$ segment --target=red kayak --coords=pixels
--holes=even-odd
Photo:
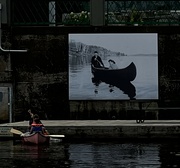
[[[26,133],[21,136],[23,141],[23,143],[32,144],[40,145],[41,144],[49,144],[50,140],[50,136],[42,134],[41,132],[36,132],[31,134],[28,132]]]

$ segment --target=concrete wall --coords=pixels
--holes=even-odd
[[[16,36],[17,44],[20,40],[22,42],[17,47],[23,46],[28,49],[28,52],[23,54],[17,53],[13,53],[12,56],[13,68],[15,76],[15,91],[14,89],[15,95],[14,103],[15,105],[14,114],[15,120],[21,120],[26,117],[27,109],[30,108],[40,114],[41,118],[48,119],[64,119],[68,118],[69,113],[68,104],[68,78],[67,65],[68,61],[67,52],[67,47],[66,43],[67,41],[67,37],[63,35],[56,36],[50,35],[27,35],[23,36]]]
[[[157,113],[157,110],[147,110],[150,108],[148,107],[157,109],[157,106],[178,107],[179,101],[179,84],[178,80],[180,76],[179,60],[179,53],[180,36],[178,32],[178,26],[173,32],[171,28],[146,28],[115,27],[107,28],[75,28],[61,28],[56,27],[56,28],[19,28],[12,29],[11,33],[8,36],[8,40],[11,44],[13,49],[28,49],[28,53],[11,53],[11,59],[12,79],[7,82],[14,84],[13,85],[13,117],[15,121],[23,120],[28,118],[27,109],[30,108],[39,113],[42,119],[136,119],[136,113],[139,107],[138,101],[87,101],[69,101],[68,96],[68,32],[74,32],[76,33],[80,31],[85,32],[136,32],[137,30],[140,32],[155,32],[159,33],[158,39],[159,55],[159,89],[160,97],[159,101],[142,101],[146,113],[144,118],[151,119],[159,119],[163,118],[162,112]],[[8,64],[7,53],[0,54],[0,63],[2,71],[4,73]],[[2,79],[1,82],[5,82],[7,80]],[[135,110],[135,114],[131,112]]]

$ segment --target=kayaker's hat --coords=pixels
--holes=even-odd
[[[94,51],[94,53],[99,53],[96,51]]]

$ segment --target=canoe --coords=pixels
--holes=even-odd
[[[49,144],[50,138],[50,136],[42,134],[41,132],[36,132],[31,134],[28,132],[26,133],[21,136],[23,141],[23,143],[30,144],[34,144],[38,145],[43,144]]]
[[[104,82],[109,81],[115,81],[113,80],[118,81],[116,80],[121,81],[119,80],[124,81],[133,81],[136,77],[136,75],[137,73],[135,64],[132,61],[131,64],[124,68],[120,69],[110,69],[106,67],[104,68],[105,67],[99,68],[97,68],[92,65],[91,66],[91,71],[94,76],[94,78],[98,79]]]

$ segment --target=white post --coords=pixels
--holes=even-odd
[[[8,97],[9,95],[9,103],[8,101],[9,109],[9,123],[12,123],[12,89],[10,86],[8,89],[9,93]]]
[[[56,24],[55,25],[56,21],[56,6],[55,1],[50,1],[49,4],[49,24],[50,22],[49,26],[55,26]]]

